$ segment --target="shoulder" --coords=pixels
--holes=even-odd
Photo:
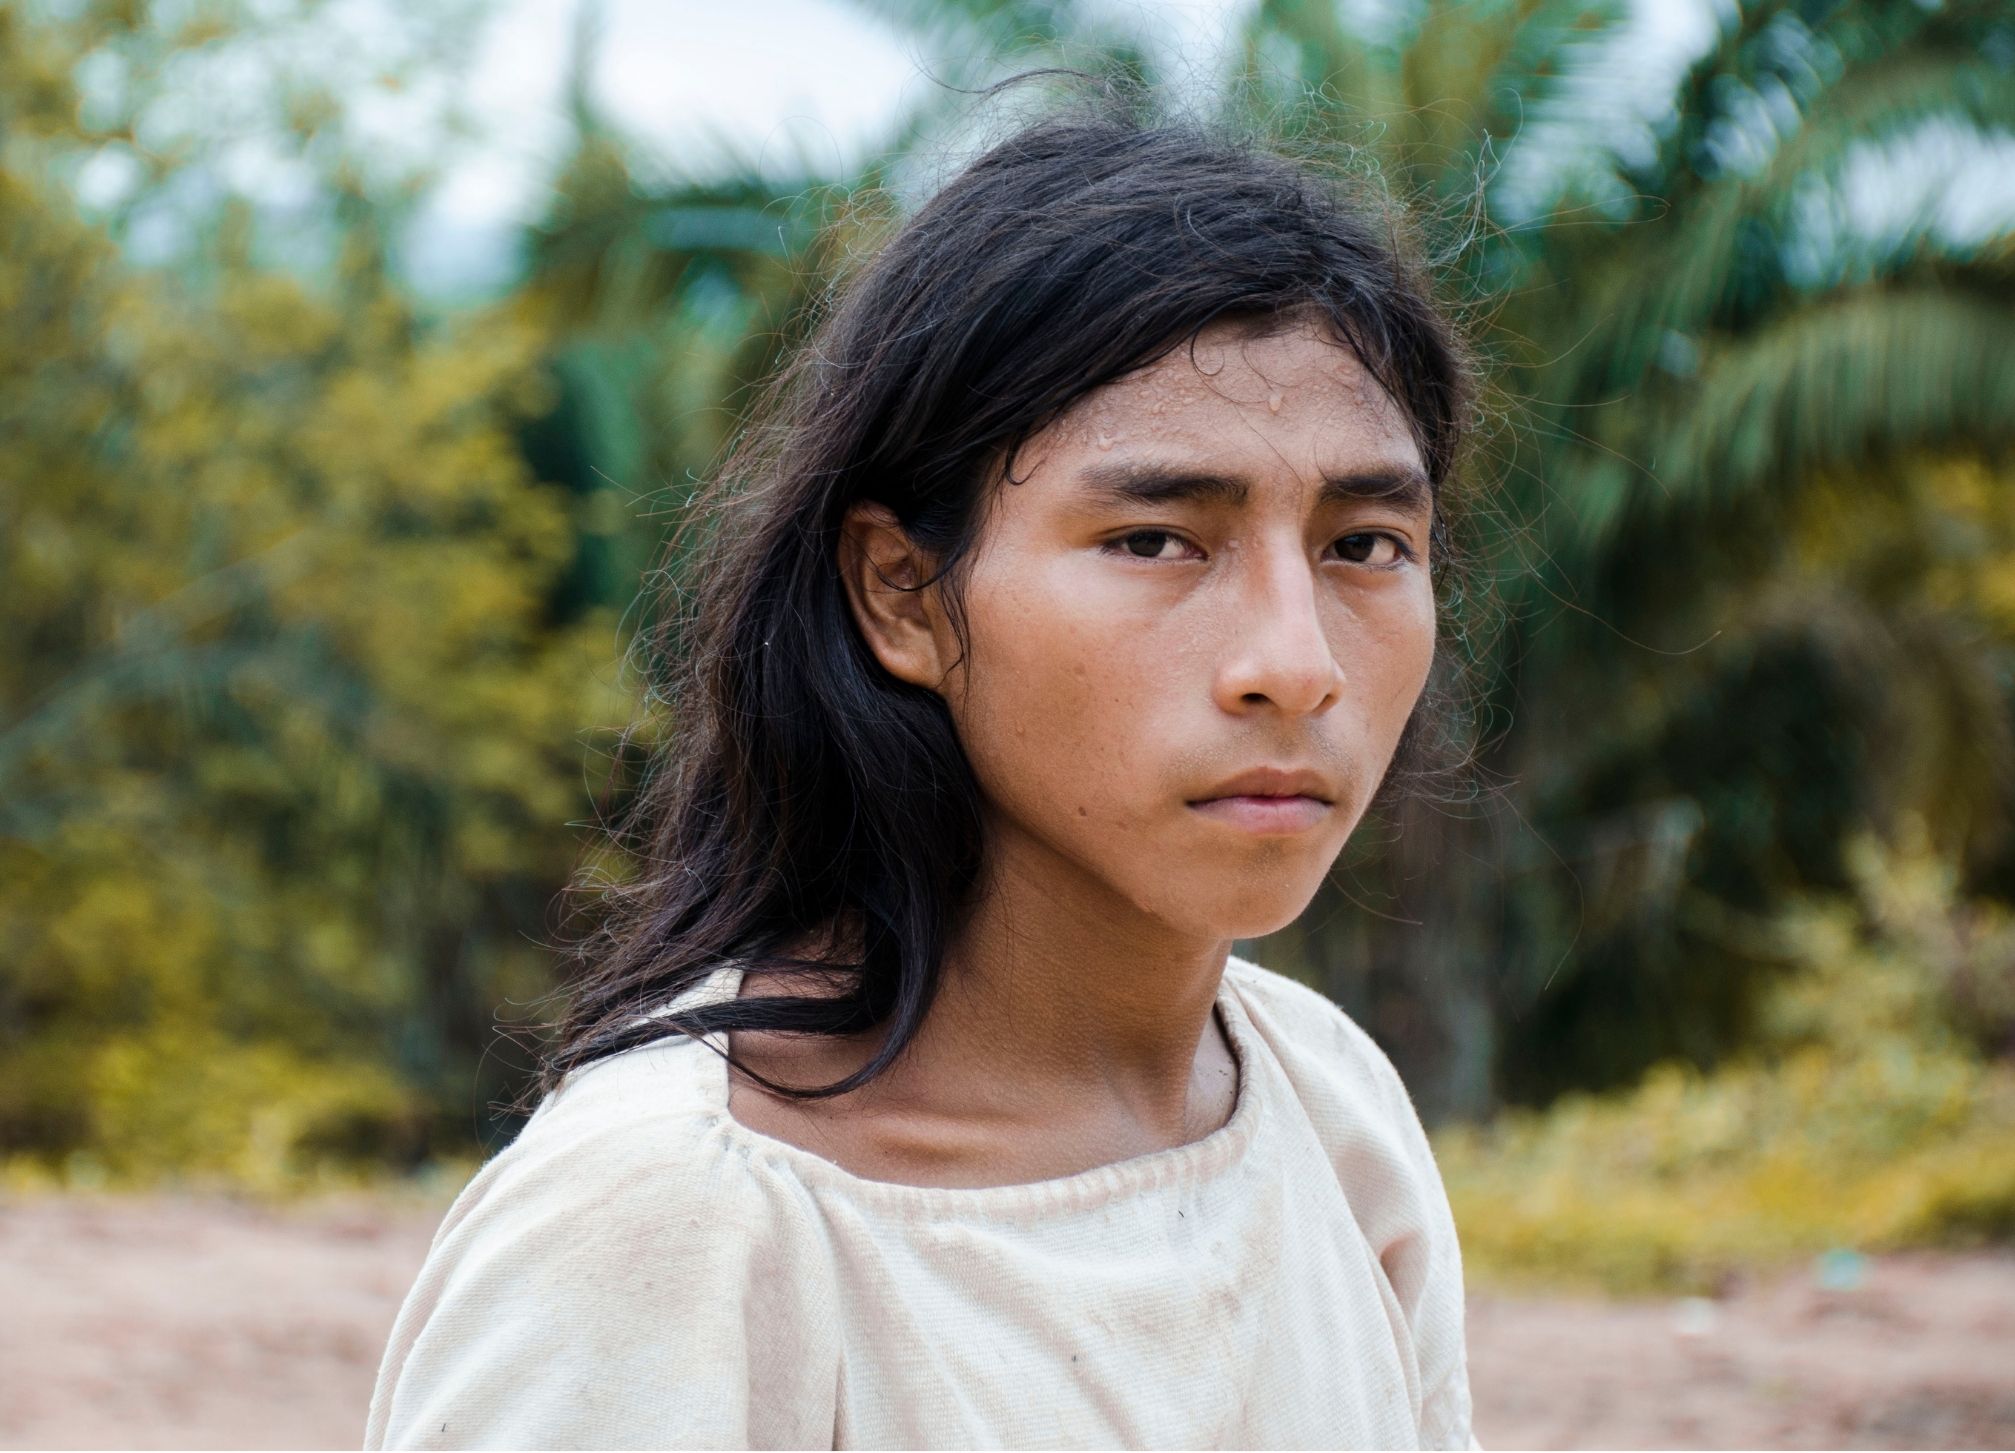
[[[1396,1200],[1414,1208],[1422,1198],[1442,1188],[1423,1123],[1399,1071],[1379,1044],[1339,1005],[1315,989],[1245,960],[1232,958],[1226,970],[1249,1022],[1292,1088],[1295,1099],[1336,1168],[1368,1233]]]
[[[1457,1228],[1427,1133],[1398,1069],[1369,1033],[1328,997],[1283,975],[1234,957],[1225,970],[1252,1025],[1283,1071],[1403,1314],[1420,1376],[1422,1447],[1469,1447],[1470,1407],[1466,1362],[1463,1274]]]
[[[395,1324],[372,1403],[367,1446],[702,1446],[719,1441],[742,1447],[771,1435],[822,1438],[819,1369],[829,1351],[836,1364],[836,1303],[814,1208],[800,1186],[773,1165],[757,1162],[726,1128],[703,1090],[714,1051],[681,1036],[612,1057],[575,1073],[542,1103],[512,1144],[485,1165],[449,1210]],[[776,1338],[790,1343],[792,1375],[750,1362],[750,1348]],[[764,1430],[765,1409],[812,1423]],[[810,1379],[807,1391],[779,1385],[799,1370]]]
[[[1327,1099],[1340,1095],[1353,1099],[1360,1109],[1418,1123],[1412,1099],[1397,1068],[1379,1043],[1331,998],[1297,980],[1234,955],[1227,961],[1226,972],[1251,1022],[1295,1082],[1297,1088]]]
[[[435,1241],[436,1254],[474,1236],[498,1237],[547,1220],[565,1220],[569,1256],[600,1255],[641,1237],[670,1242],[668,1250],[688,1259],[711,1249],[710,1239],[691,1235],[679,1215],[708,1209],[718,1218],[737,1216],[743,1233],[785,1234],[808,1208],[799,1186],[775,1166],[751,1156],[747,1140],[733,1135],[726,1105],[726,1072],[713,1037],[706,1043],[672,1031],[661,1038],[572,1070],[542,1101],[509,1145],[484,1165],[450,1210]],[[680,1002],[721,993],[718,977],[688,992]]]
[[[760,1193],[753,1168],[735,1154],[702,1090],[702,1060],[713,1056],[705,1046],[677,1036],[610,1057],[574,1072],[541,1103],[510,1144],[487,1162],[451,1208],[435,1241],[437,1254],[476,1237],[493,1239],[561,1217],[568,1224],[567,1255],[593,1254],[636,1233],[679,1240],[667,1214],[690,1207],[748,1200]]]
[[[1322,993],[1293,978],[1233,954],[1227,958],[1225,973],[1248,1005],[1256,1006],[1283,1027],[1315,1034],[1318,1038],[1340,1034],[1348,1038],[1370,1038],[1340,1005]]]

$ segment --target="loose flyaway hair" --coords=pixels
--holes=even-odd
[[[648,644],[666,715],[662,750],[616,830],[640,871],[629,881],[597,887],[596,927],[571,945],[570,996],[538,1088],[550,1091],[568,1072],[666,1035],[778,1029],[840,1036],[887,1024],[878,1054],[826,1087],[764,1086],[802,1098],[844,1094],[884,1072],[914,1037],[939,986],[942,957],[979,878],[983,849],[979,790],[943,699],[884,671],[857,630],[838,571],[841,520],[857,500],[884,504],[932,559],[961,647],[967,639],[957,589],[991,490],[1008,486],[1017,446],[1084,394],[1164,356],[1222,318],[1270,331],[1315,318],[1349,348],[1407,416],[1437,498],[1430,556],[1445,570],[1450,547],[1442,488],[1464,448],[1469,372],[1461,337],[1404,244],[1399,213],[1308,162],[1197,126],[1080,109],[1029,124],[967,165],[858,268],[764,394],[740,443],[695,501],[660,623]],[[772,994],[653,1014],[728,962],[824,992]],[[1404,734],[1382,793],[1422,768],[1442,690],[1432,681]]]

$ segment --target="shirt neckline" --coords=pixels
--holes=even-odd
[[[1233,1111],[1223,1125],[1197,1140],[1052,1178],[988,1186],[924,1186],[862,1176],[815,1152],[754,1129],[733,1116],[728,1105],[729,1067],[723,1052],[701,1056],[701,1090],[721,1133],[752,1157],[791,1172],[807,1185],[835,1188],[857,1200],[922,1211],[964,1211],[1015,1215],[1081,1209],[1161,1188],[1196,1185],[1236,1165],[1253,1141],[1260,1111],[1258,1040],[1232,980],[1236,956],[1231,956],[1222,972],[1215,1000],[1237,1068]],[[715,970],[695,992],[694,1003],[711,1003],[737,997],[744,970],[730,963]],[[705,1035],[710,1047],[725,1051],[726,1032]]]

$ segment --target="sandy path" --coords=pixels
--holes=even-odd
[[[425,1251],[440,1210],[358,1201],[284,1212],[205,1200],[60,1198],[0,1202],[0,1447],[355,1447],[390,1319]],[[1803,1273],[1745,1286],[1711,1307],[1472,1294],[1470,1340],[1478,1438],[1489,1448],[2015,1447],[2015,1252],[1880,1258],[1856,1291],[1825,1292]]]
[[[1862,1284],[1851,1291],[1824,1291],[1807,1269],[1758,1280],[1714,1302],[1608,1302],[1577,1298],[1471,1296],[1468,1315],[1477,1436],[1494,1448],[2015,1448],[2015,1251],[1951,1255],[1915,1254],[1871,1258]]]

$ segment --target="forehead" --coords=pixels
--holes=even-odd
[[[1160,462],[1186,461],[1247,475],[1315,478],[1366,466],[1423,467],[1406,415],[1334,333],[1314,322],[1263,335],[1251,324],[1222,321],[1148,365],[1078,399],[1064,414],[1026,442],[1015,478],[1058,488],[1085,465],[1121,465],[1130,457],[1151,454]]]

